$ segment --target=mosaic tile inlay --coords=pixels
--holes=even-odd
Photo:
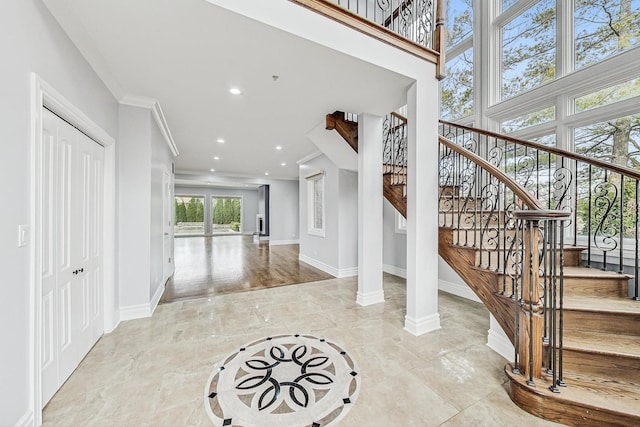
[[[205,405],[207,413],[216,426],[323,426],[334,425],[345,416],[357,399],[360,387],[360,372],[356,363],[342,347],[332,341],[309,335],[296,334],[266,337],[244,346],[220,362],[212,374],[205,388]]]

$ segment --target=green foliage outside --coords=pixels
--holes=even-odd
[[[193,197],[185,204],[184,198],[177,197],[174,199],[175,213],[175,223],[177,224],[185,222],[204,222],[204,205],[203,198]]]
[[[239,227],[241,216],[241,204],[240,199],[234,198],[216,198],[213,209],[213,224],[229,224],[238,223],[237,230],[233,231],[239,231]]]

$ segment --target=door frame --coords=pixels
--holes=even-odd
[[[31,73],[30,140],[30,240],[30,307],[29,320],[30,340],[29,359],[32,370],[31,378],[33,383],[31,387],[34,422],[36,426],[42,425],[41,338],[42,283],[40,273],[42,269],[41,251],[42,245],[42,231],[40,173],[38,165],[43,131],[42,124],[43,107],[48,107],[104,147],[104,187],[103,206],[112,208],[104,210],[103,227],[103,290],[104,334],[113,331],[119,322],[119,318],[115,303],[115,208],[115,139],[39,76],[35,73]]]

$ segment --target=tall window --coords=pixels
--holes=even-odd
[[[308,233],[314,235],[324,237],[325,235],[324,208],[324,173],[321,172],[307,177],[307,187],[308,201],[307,205],[308,215]]]
[[[473,0],[446,0],[447,49],[445,73],[447,77],[441,84],[441,117],[448,120],[452,120],[472,115],[474,110],[474,60],[473,37]]]
[[[212,234],[233,234],[241,232],[241,223],[242,201],[241,197],[224,197],[212,196],[211,200],[212,212]]]
[[[509,98],[554,79],[555,75],[556,51],[556,27],[555,0],[540,0],[531,7],[513,19],[502,27],[502,90],[501,94],[503,99]]]
[[[640,0],[575,0],[575,63],[576,69],[598,62],[611,55],[638,44],[640,40]]]
[[[183,236],[204,235],[204,197],[194,196],[176,196],[174,200],[175,210],[175,221],[174,236]]]

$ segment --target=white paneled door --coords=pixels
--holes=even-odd
[[[43,138],[40,153],[41,222],[42,238],[42,346],[42,401],[44,406],[75,369],[103,333],[102,275],[103,257],[102,251],[103,211],[103,168],[104,148],[48,110],[43,111]]]

